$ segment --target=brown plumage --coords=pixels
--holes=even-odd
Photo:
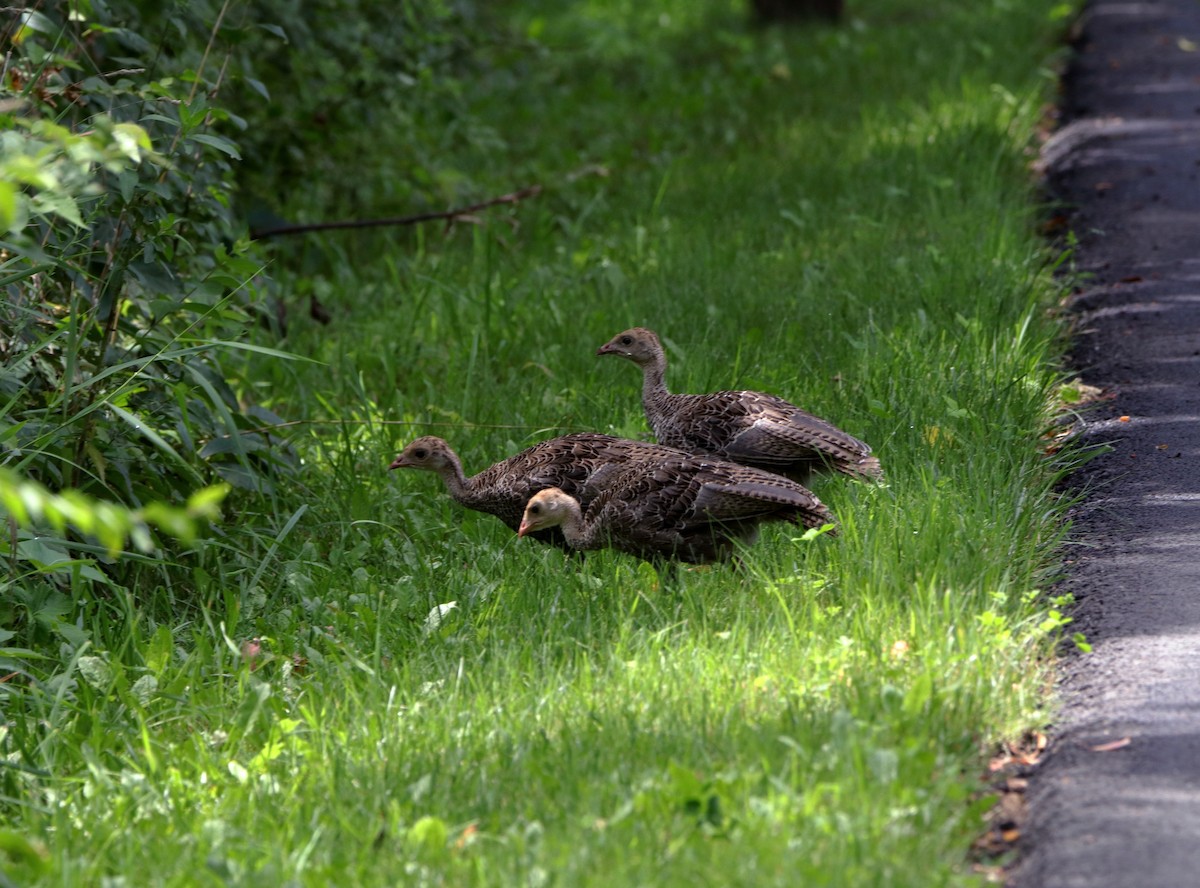
[[[778,397],[756,391],[722,391],[706,394],[671,394],[665,386],[666,356],[655,332],[644,328],[633,328],[618,334],[598,350],[597,355],[615,354],[635,362],[643,371],[643,407],[659,443],[696,453],[708,453],[738,463],[780,473],[803,483],[813,471],[832,470],[863,479],[882,479],[882,468],[868,445],[831,424]]]
[[[466,507],[496,516],[514,531],[518,530],[526,503],[538,491],[551,487],[560,488],[588,505],[595,496],[591,479],[601,470],[631,460],[658,461],[683,454],[672,448],[600,434],[578,433],[543,441],[468,478],[457,455],[443,439],[431,435],[413,440],[390,465],[388,469],[411,468],[433,471],[443,479],[453,500]],[[535,538],[567,548],[560,530],[555,529],[536,534]]]
[[[776,474],[705,457],[682,454],[653,462],[635,460],[606,467],[594,478],[595,496],[588,505],[560,489],[550,488],[536,493],[529,501],[517,534],[522,536],[560,526],[570,547],[585,550],[609,547],[653,561],[675,559],[696,564],[728,559],[739,545],[750,545],[756,538],[759,524],[768,521],[785,521],[816,529],[834,520],[826,506],[802,485]]]

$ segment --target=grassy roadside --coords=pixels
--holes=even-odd
[[[320,274],[276,272],[285,292],[318,295],[336,314],[328,329],[294,317],[287,345],[316,363],[253,359],[242,394],[285,417],[345,422],[302,429],[292,437],[308,469],[261,514],[234,513],[227,544],[206,554],[188,590],[144,588],[104,602],[86,617],[94,643],[21,700],[3,736],[11,829],[47,848],[10,853],[16,883],[96,884],[108,877],[164,883],[433,884],[969,884],[964,848],[980,827],[977,775],[989,745],[1041,719],[1041,667],[1055,623],[1037,590],[1052,567],[1062,519],[1039,441],[1057,348],[1045,254],[1033,231],[1026,148],[1051,82],[1042,70],[1061,22],[1032,0],[931,4],[880,0],[839,30],[747,31],[737,4],[581,2],[538,16],[506,4],[516,40],[490,47],[470,102],[496,140],[469,139],[460,162],[498,194],[537,180],[548,191],[510,214],[518,222],[363,237]],[[634,370],[592,354],[612,334],[636,322],[668,338],[675,391],[748,386],[781,393],[873,443],[890,476],[882,489],[830,479],[813,486],[841,519],[842,536],[803,544],[774,529],[748,559],[749,569],[686,572],[672,589],[634,560],[603,552],[579,567],[449,503],[431,478],[382,471],[399,444],[420,433],[444,434],[473,470],[553,432],[587,428],[643,434]],[[439,624],[427,615],[454,601]]]

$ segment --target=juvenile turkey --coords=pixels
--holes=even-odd
[[[634,362],[643,370],[643,407],[659,443],[692,452],[713,454],[727,460],[772,471],[802,482],[814,471],[833,470],[861,479],[882,479],[882,467],[868,445],[831,424],[778,397],[756,391],[722,391],[706,394],[671,394],[665,386],[666,357],[656,334],[647,328],[633,328],[618,334],[597,350],[598,355],[618,355]]]
[[[826,506],[802,485],[774,473],[698,456],[681,455],[651,463],[635,461],[603,468],[593,500],[587,504],[558,488],[547,488],[530,497],[517,533],[522,536],[560,526],[569,546],[584,550],[610,547],[652,561],[675,559],[694,564],[728,559],[739,545],[753,544],[760,524],[767,521],[785,521],[816,529],[834,520]]]
[[[652,443],[629,440],[601,434],[578,433],[543,441],[492,466],[469,478],[465,476],[460,458],[443,439],[430,435],[410,442],[388,468],[411,468],[432,471],[443,479],[453,499],[464,507],[496,516],[514,531],[518,530],[526,504],[533,494],[548,487],[560,488],[588,505],[594,497],[591,481],[598,471],[630,460],[657,461],[684,454],[677,450]],[[535,534],[535,538],[567,548],[560,530],[555,529]]]

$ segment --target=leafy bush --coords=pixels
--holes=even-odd
[[[191,69],[172,69],[137,33],[115,26],[102,4],[81,3],[21,13],[9,25],[11,52],[0,113],[0,222],[4,227],[0,272],[5,297],[0,317],[0,462],[50,489],[71,488],[136,510],[155,502],[181,507],[191,492],[221,477],[249,493],[268,493],[279,472],[290,470],[291,456],[256,430],[278,419],[238,397],[234,360],[247,324],[257,321],[264,285],[260,265],[229,205],[238,146],[222,131],[231,117],[215,103],[220,67],[210,62]],[[0,554],[19,562],[70,561],[97,548],[77,533],[54,533],[39,534],[36,560],[15,533],[0,543]],[[106,573],[119,578],[123,565],[116,563]]]
[[[193,39],[216,21],[222,21],[223,103],[250,124],[238,135],[244,157],[237,171],[245,212],[255,226],[317,206],[329,218],[384,211],[399,213],[431,204],[441,209],[476,195],[470,174],[447,159],[452,149],[467,143],[488,147],[498,138],[470,114],[464,84],[477,65],[475,58],[485,30],[472,0],[411,0],[399,4],[382,0],[346,0],[317,4],[288,0],[251,0],[228,10],[222,0],[198,0],[178,4],[136,3],[136,27],[143,33],[182,36],[164,43],[163,51],[184,67],[196,67],[208,51],[205,41]],[[386,167],[363,167],[363,158],[389,158]]]

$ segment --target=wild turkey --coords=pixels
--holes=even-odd
[[[496,516],[514,531],[518,530],[527,501],[538,491],[550,487],[561,488],[587,505],[595,495],[589,483],[598,471],[613,464],[638,459],[652,462],[683,455],[680,451],[651,443],[623,439],[601,434],[577,433],[543,441],[488,468],[469,478],[465,476],[460,459],[443,439],[431,436],[422,437],[410,442],[388,468],[414,468],[435,472],[443,479],[452,498],[465,507]],[[534,538],[568,548],[560,530],[556,529],[536,534]]]
[[[674,559],[696,564],[728,559],[739,545],[748,545],[756,539],[759,524],[766,521],[787,521],[815,529],[834,522],[831,513],[817,497],[797,483],[774,473],[697,456],[682,455],[651,463],[634,461],[606,466],[595,480],[597,490],[590,504],[581,504],[577,498],[555,487],[543,490],[530,497],[517,533],[522,536],[560,526],[570,547],[586,550],[608,546],[655,562]]]
[[[659,443],[695,453],[708,453],[740,464],[766,469],[805,483],[812,471],[833,470],[861,479],[882,479],[882,468],[868,445],[827,422],[778,397],[754,391],[723,391],[698,395],[669,393],[665,385],[666,357],[656,334],[647,328],[633,328],[618,334],[597,350],[598,355],[619,355],[637,364],[643,371],[643,407]]]

